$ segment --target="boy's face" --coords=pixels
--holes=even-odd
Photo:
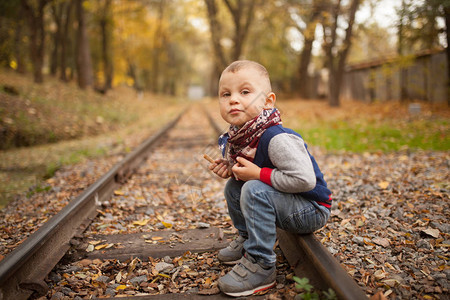
[[[250,67],[241,69],[235,72],[226,72],[222,73],[219,83],[219,103],[221,115],[225,121],[232,125],[240,127],[250,120],[259,115],[264,108],[269,109],[274,107],[275,99],[275,94],[270,92],[270,88],[268,83],[268,79],[261,75],[258,70]]]

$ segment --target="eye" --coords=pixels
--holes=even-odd
[[[248,90],[243,90],[242,89],[241,94],[245,95],[250,93],[250,91]]]
[[[228,92],[224,92],[223,94],[222,92],[222,97],[229,97],[230,95],[230,93]]]

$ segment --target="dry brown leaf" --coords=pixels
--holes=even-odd
[[[385,189],[389,186],[390,182],[386,181],[382,181],[378,183],[378,185],[381,189]]]
[[[374,243],[381,246],[386,248],[390,246],[390,242],[389,239],[385,238],[375,238],[371,241]]]
[[[382,291],[380,291],[374,295],[369,299],[371,300],[387,300],[387,299],[384,295]]]
[[[151,220],[149,219],[141,219],[143,220],[135,221],[134,220],[133,225],[142,226],[148,225],[146,224]]]
[[[105,248],[109,245],[107,244],[103,244],[101,245],[95,246],[95,250],[100,250]]]
[[[439,237],[440,233],[441,232],[437,229],[431,228],[426,228],[428,229],[421,230],[421,232],[436,239],[437,238]]]

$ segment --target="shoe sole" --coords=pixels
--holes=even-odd
[[[271,288],[275,286],[276,282],[277,281],[272,282],[272,283],[254,288],[255,289],[239,292],[224,292],[225,294],[230,296],[235,297],[249,296],[266,290]]]

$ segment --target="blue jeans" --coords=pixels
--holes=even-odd
[[[240,181],[230,178],[227,183],[224,191],[229,213],[234,225],[238,230],[240,235],[247,239],[243,248],[261,264],[267,266],[275,266],[276,258],[273,248],[276,241],[276,226],[290,232],[301,234],[311,233],[325,225],[330,215],[330,211],[325,207],[318,204],[314,201],[307,200],[300,195],[281,192],[258,180]]]

